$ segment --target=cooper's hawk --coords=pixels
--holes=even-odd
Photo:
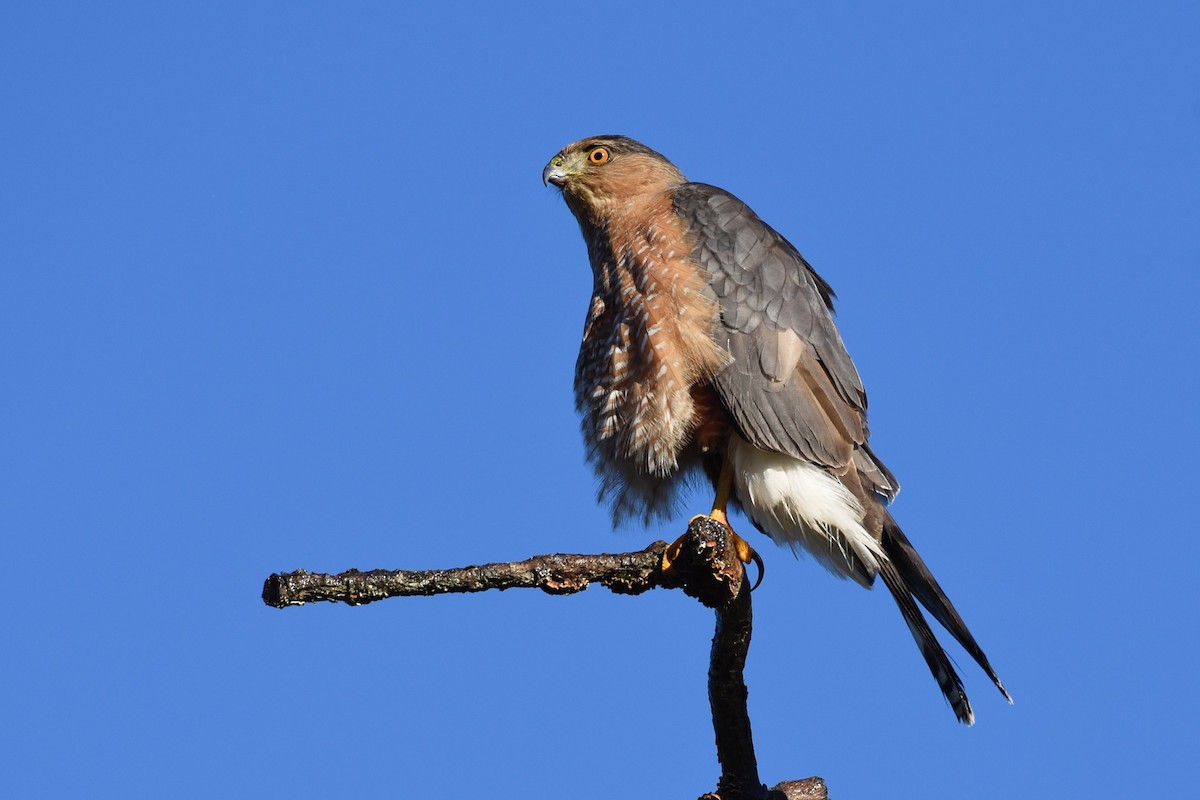
[[[712,515],[727,524],[726,503],[740,506],[754,525],[777,542],[810,553],[834,573],[869,587],[878,573],[895,599],[925,659],[959,720],[971,724],[973,713],[960,679],[917,605],[918,600],[970,653],[1006,697],[1011,699],[961,618],[886,507],[900,486],[868,445],[865,390],[832,319],[834,293],[797,250],[736,197],[714,186],[691,182],[661,154],[625,136],[605,135],[577,141],[556,154],[543,171],[544,182],[557,186],[581,227],[595,280],[576,369],[575,394],[589,459],[599,478],[599,496],[611,505],[615,524],[632,517],[646,522],[673,513],[680,490],[698,473],[707,473],[717,491]]]

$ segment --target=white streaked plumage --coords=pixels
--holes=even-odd
[[[748,516],[778,544],[788,546],[794,551],[803,548],[838,577],[849,577],[866,586],[878,571],[880,561],[886,557],[880,545],[863,527],[863,507],[843,484],[819,466],[782,453],[765,451],[734,434],[729,452],[733,465],[735,490]]]

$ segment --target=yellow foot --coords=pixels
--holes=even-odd
[[[661,570],[664,574],[669,571],[678,557],[683,545],[683,536],[681,536],[667,546],[663,553],[661,565]]]
[[[689,527],[695,519],[706,516],[724,525],[729,531],[733,539],[732,543],[736,554],[740,561],[744,564],[754,563],[757,568],[758,574],[751,591],[757,588],[761,583],[765,574],[765,565],[758,553],[754,550],[750,544],[733,531],[724,512],[716,509],[709,515],[697,515],[689,520]],[[678,556],[683,546],[683,535],[673,542],[665,549],[662,560],[662,572],[668,571]]]

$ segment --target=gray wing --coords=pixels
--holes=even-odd
[[[675,207],[694,237],[694,256],[710,276],[710,285],[719,306],[721,323],[714,334],[733,360],[712,382],[745,439],[760,448],[781,452],[831,468],[840,475],[853,462],[879,493],[890,498],[898,488],[894,479],[867,447],[866,396],[862,383],[832,319],[833,292],[792,245],[732,194],[706,184],[688,183],[675,190]]]

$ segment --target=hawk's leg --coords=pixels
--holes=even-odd
[[[756,588],[762,581],[765,571],[764,563],[752,546],[734,531],[728,520],[727,509],[732,487],[732,472],[731,459],[723,458],[719,476],[716,483],[714,505],[708,517],[722,524],[729,530],[735,552],[740,561],[745,564],[754,563],[758,570],[758,576],[752,588]],[[666,547],[662,561],[662,568],[664,572],[670,569],[672,563],[678,555],[683,545],[683,536]]]

